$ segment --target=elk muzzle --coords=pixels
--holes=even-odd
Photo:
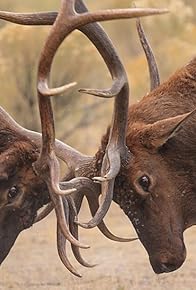
[[[167,273],[177,270],[183,263],[185,261],[186,255],[186,249],[182,238],[179,238],[175,237],[171,242],[170,247],[163,250],[163,249],[159,251],[159,250],[149,255],[150,262],[153,269],[156,274]]]

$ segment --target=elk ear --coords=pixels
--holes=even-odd
[[[180,131],[182,127],[185,123],[192,115],[196,113],[196,110],[195,110],[188,113],[184,114],[158,121],[152,124],[147,125],[142,131],[141,134],[141,139],[144,146],[150,149],[155,149],[159,148],[164,145],[167,141],[173,137]]]

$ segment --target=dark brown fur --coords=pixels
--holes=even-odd
[[[46,186],[41,179],[34,174],[32,167],[32,163],[37,159],[38,155],[37,148],[27,140],[18,136],[14,132],[7,130],[2,130],[0,133],[0,204],[0,239],[1,243],[0,256],[0,263],[4,260],[18,235],[21,231],[31,226],[37,214],[37,210],[49,201],[48,191]],[[16,187],[17,193],[15,197],[9,196],[9,191],[14,187]]]

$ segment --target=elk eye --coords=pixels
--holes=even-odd
[[[151,185],[150,178],[146,175],[144,175],[140,177],[138,181],[140,186],[141,186],[144,191],[147,192],[149,191],[150,183]]]
[[[15,186],[11,187],[11,188],[8,193],[8,197],[9,199],[13,199],[17,196],[18,192],[18,188]]]

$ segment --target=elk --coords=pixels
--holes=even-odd
[[[38,71],[38,96],[42,130],[42,134],[30,131],[20,126],[1,107],[0,112],[0,160],[1,164],[0,185],[0,263],[5,259],[21,231],[44,218],[54,209],[57,217],[57,245],[59,256],[66,267],[77,276],[81,276],[70,263],[66,253],[66,241],[71,243],[73,253],[78,262],[87,267],[93,266],[84,261],[78,249],[89,247],[78,240],[78,225],[87,228],[98,227],[102,233],[111,239],[121,242],[135,240],[116,237],[107,228],[103,220],[113,199],[119,205],[135,227],[138,236],[148,253],[153,270],[157,273],[174,271],[181,266],[185,259],[186,253],[183,237],[184,230],[196,223],[196,148],[195,144],[196,138],[196,58],[160,85],[156,64],[139,21],[137,25],[141,41],[147,57],[151,79],[151,91],[138,103],[128,107],[129,89],[126,72],[110,40],[100,25],[95,21],[123,18],[128,18],[165,13],[167,10],[155,9],[128,9],[90,13],[81,0],[62,0],[60,12],[54,12],[23,14],[0,12],[0,18],[23,25],[53,25],[40,56]],[[48,83],[52,61],[60,44],[73,29],[78,29],[87,36],[101,54],[111,74],[113,81],[112,87],[106,90],[82,89],[80,91],[100,97],[114,98],[114,111],[111,125],[102,139],[100,147],[94,156],[86,156],[56,139],[51,104],[51,97],[62,93],[75,83],[56,88],[49,88]],[[88,223],[81,223],[77,218],[84,195],[86,197],[93,217]],[[58,158],[62,160],[68,165],[69,171],[62,181],[60,178]],[[43,211],[37,215],[37,210],[47,205]]]

